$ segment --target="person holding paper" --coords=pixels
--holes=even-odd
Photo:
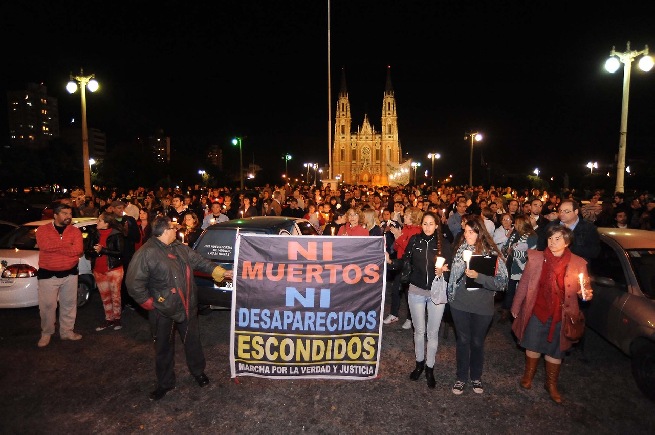
[[[450,257],[450,244],[443,238],[440,226],[440,219],[433,212],[425,212],[421,220],[421,232],[411,237],[407,249],[401,259],[392,259],[386,254],[387,261],[391,269],[401,269],[404,262],[408,262],[411,266],[410,282],[408,292],[408,303],[414,326],[414,337],[416,366],[409,376],[414,382],[420,378],[421,373],[425,370],[427,384],[429,388],[435,388],[434,368],[438,346],[438,334],[446,303],[433,303],[430,292],[435,277],[440,276],[449,268],[443,263],[444,259]],[[437,257],[443,257],[439,260],[441,266],[437,267]],[[424,344],[427,331],[427,352]]]
[[[466,222],[462,239],[455,249],[455,253],[450,266],[451,273],[447,288],[448,300],[456,331],[456,358],[457,364],[456,381],[451,391],[457,395],[462,394],[470,378],[473,391],[478,394],[483,393],[482,376],[484,357],[484,341],[494,314],[494,296],[496,291],[504,291],[507,285],[508,275],[506,264],[496,244],[486,229],[481,216],[471,215]],[[486,267],[484,274],[476,264]],[[490,271],[486,270],[491,265]]]
[[[517,287],[511,310],[512,315],[515,319],[512,328],[521,347],[525,348],[525,370],[519,385],[530,390],[541,354],[545,355],[546,380],[544,386],[553,401],[562,403],[561,395],[556,388],[564,352],[574,344],[563,335],[561,323],[565,311],[575,316],[579,309],[577,299],[589,300],[593,297],[591,287],[584,284],[588,282],[587,263],[583,258],[572,253],[570,247],[574,232],[562,224],[547,227],[546,234],[548,245],[544,251],[528,250],[528,260],[524,271]]]

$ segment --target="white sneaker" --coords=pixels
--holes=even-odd
[[[402,328],[407,330],[412,328],[412,321],[409,319],[407,319],[402,326]]]
[[[383,321],[384,324],[388,324],[387,325],[398,321],[399,319],[398,317],[391,314],[389,314]]]
[[[42,334],[41,338],[40,339],[37,344],[38,347],[45,347],[49,344],[51,339],[51,335],[47,334]]]

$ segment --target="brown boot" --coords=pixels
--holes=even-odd
[[[522,378],[520,382],[521,387],[527,389],[531,389],[532,385],[532,382],[536,372],[538,363],[540,358],[531,358],[526,353],[525,358],[525,370]]]
[[[545,382],[544,387],[549,394],[552,400],[558,404],[562,403],[561,397],[557,389],[557,383],[561,367],[561,364],[557,364],[546,361],[545,362],[546,379]]]

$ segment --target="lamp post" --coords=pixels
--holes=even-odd
[[[597,169],[598,167],[598,162],[588,162],[586,165],[586,167],[590,169],[590,173],[593,174],[593,170],[594,168]]]
[[[419,162],[411,162],[411,164],[410,164],[414,171],[414,185],[418,184],[417,183],[417,168],[421,166],[421,163]]]
[[[469,186],[473,186],[472,179],[473,157],[473,150],[475,141],[481,141],[483,137],[479,132],[471,132],[466,134],[464,138],[465,140],[470,139],[470,154],[469,177]]]
[[[617,167],[616,192],[624,192],[624,180],[626,149],[629,90],[632,61],[639,56],[643,55],[638,64],[640,69],[644,71],[649,71],[653,66],[653,61],[652,57],[648,56],[649,50],[647,44],[643,51],[630,51],[630,43],[628,40],[627,45],[627,51],[622,53],[616,52],[614,46],[610,54],[610,58],[606,61],[605,66],[606,70],[612,73],[616,72],[619,68],[621,63],[623,63],[623,91],[619,149],[617,159]]]
[[[232,144],[236,146],[237,145],[239,146],[240,158],[239,174],[240,176],[240,190],[244,190],[243,168],[242,147],[242,137],[236,137],[232,139]]]
[[[309,184],[309,174],[310,168],[312,168],[316,165],[313,163],[304,163],[303,166],[307,169],[306,174],[306,180],[308,186]]]
[[[429,153],[428,156],[432,161],[431,183],[431,187],[434,188],[434,162],[435,158],[438,159],[441,157],[439,153]]]
[[[72,93],[76,92],[79,84],[81,100],[82,134],[82,155],[85,196],[92,196],[88,141],[88,135],[86,111],[86,87],[91,92],[95,92],[99,87],[98,83],[95,79],[95,75],[84,76],[82,68],[79,76],[74,76],[70,73],[70,80],[66,86],[67,92]]]
[[[537,177],[539,177],[540,170],[537,168],[535,168],[533,172],[536,176]]]
[[[286,154],[282,156],[282,159],[286,160],[285,161],[285,176],[287,176],[288,172],[288,161],[292,159],[292,157],[290,154],[286,153]]]

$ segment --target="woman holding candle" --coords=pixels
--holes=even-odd
[[[470,378],[473,391],[478,394],[483,394],[482,377],[484,357],[484,341],[494,314],[494,297],[496,291],[504,291],[507,285],[508,275],[505,261],[479,215],[468,215],[466,221],[462,237],[455,249],[455,254],[450,266],[451,272],[447,290],[451,313],[456,331],[456,358],[457,364],[456,381],[451,391],[456,395],[463,394],[466,383]],[[496,257],[496,267],[494,276],[486,275],[470,268],[469,262],[471,254]],[[472,278],[480,288],[467,288],[467,278]]]
[[[409,376],[412,381],[417,381],[425,368],[427,384],[429,388],[435,388],[434,368],[438,346],[438,334],[446,303],[434,303],[431,298],[430,289],[436,276],[441,276],[449,267],[442,262],[447,257],[451,257],[450,245],[442,236],[438,216],[431,212],[426,212],[422,217],[420,225],[421,231],[410,239],[402,258],[396,259],[389,258],[389,253],[384,254],[391,269],[397,270],[402,269],[404,263],[410,263],[411,271],[409,279],[408,302],[414,328],[414,338],[416,366]],[[441,265],[437,267],[437,257],[441,257]],[[427,350],[425,342],[427,332]]]
[[[339,228],[337,235],[340,236],[369,236],[369,232],[363,225],[363,214],[360,208],[351,208],[345,213],[346,219],[346,223]]]
[[[564,352],[574,344],[563,335],[561,324],[565,311],[575,317],[579,309],[577,299],[590,300],[593,295],[592,289],[585,285],[588,276],[586,262],[583,258],[571,253],[569,247],[573,238],[573,231],[562,225],[555,225],[546,229],[547,245],[544,251],[528,250],[528,261],[517,288],[511,311],[515,319],[512,328],[520,344],[525,350],[525,370],[519,385],[526,389],[531,388],[541,354],[545,354],[545,367],[546,373],[544,386],[553,401],[560,404],[562,400],[557,388],[557,384]]]
[[[178,239],[184,244],[188,246],[193,247],[196,241],[202,232],[201,226],[198,218],[195,212],[189,212],[185,213],[183,217],[183,222],[178,233]]]

